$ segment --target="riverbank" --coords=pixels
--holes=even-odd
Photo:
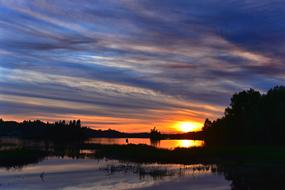
[[[164,149],[160,149],[153,147],[145,145],[108,145],[92,144],[90,145],[84,145],[86,149],[95,149],[96,153],[95,156],[99,156],[108,158],[113,159],[118,159],[127,161],[140,162],[148,162],[169,163],[190,164],[201,163],[205,164],[222,163],[246,163],[251,164],[264,163],[285,164],[285,147],[204,147],[182,148],[177,148],[173,150]]]
[[[154,148],[156,147],[140,144],[113,145],[99,144],[92,144],[80,143],[68,144],[62,143],[58,144],[52,143],[41,143],[37,144],[35,143],[32,145],[25,145],[13,147],[12,146],[8,149],[0,149],[0,162],[19,161],[26,159],[35,159],[36,161],[40,160],[44,157],[53,156],[66,156],[74,158],[85,157],[97,159],[105,158],[140,163],[162,163],[185,164],[215,164],[219,163],[226,164],[264,164],[269,165],[274,164],[285,165],[285,147],[205,147],[179,148],[172,149]]]

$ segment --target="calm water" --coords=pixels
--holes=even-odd
[[[94,158],[87,156],[97,151],[95,150],[85,150],[76,148],[72,151],[73,148],[69,149],[60,149],[54,145],[46,147],[47,145],[43,142],[39,142],[15,139],[6,138],[0,140],[0,151],[11,150],[26,147],[30,148],[35,147],[38,149],[56,149],[57,154],[62,156],[54,156],[38,155],[28,156],[27,162],[20,158],[20,163],[9,160],[2,162],[0,157],[0,189],[15,190],[45,190],[49,189],[68,190],[105,190],[114,189],[118,190],[129,189],[189,189],[189,188],[205,190],[212,188],[219,190],[229,189],[231,183],[226,180],[223,175],[211,172],[217,166],[199,164],[191,165],[148,163],[149,164],[137,163],[101,158]],[[171,140],[160,141],[155,144],[146,139],[129,139],[129,143],[140,144],[144,143],[154,146],[166,148],[200,146],[204,143],[199,141]],[[126,144],[125,139],[117,139],[98,138],[87,141],[90,143],[115,144]],[[27,156],[25,153],[20,156]],[[179,183],[179,188],[176,187]]]
[[[123,163],[116,160],[105,160],[58,158],[51,157],[37,164],[31,164],[26,166],[21,169],[0,169],[0,189],[23,190],[55,189],[74,190],[104,190],[115,189],[117,190],[130,189],[199,189],[204,190],[209,189],[224,190],[229,189],[229,182],[225,180],[223,176],[211,173],[210,169],[215,166],[191,165],[163,164],[147,164]],[[179,184],[179,188],[177,188],[177,184]]]
[[[158,190],[162,189],[169,190],[173,189],[178,190],[246,190],[285,189],[285,165],[258,165],[254,164],[248,165],[243,165],[239,163],[224,164],[219,162],[210,164],[204,162],[186,165],[166,163],[141,163],[129,162],[121,160],[109,159],[96,155],[96,149],[83,149],[76,144],[72,145],[68,144],[55,144],[47,142],[39,142],[14,139],[0,139],[0,190],[46,190],[50,189],[61,190],[123,190],[127,189],[148,190]],[[178,140],[176,141],[166,140],[152,146],[156,146],[166,148],[200,146],[204,145],[193,141]],[[88,143],[125,144],[125,139],[104,139],[90,139]],[[146,139],[129,139],[129,143],[141,144],[139,143],[152,144]],[[25,152],[28,150],[36,151],[34,152]],[[12,152],[7,155],[7,150]]]
[[[179,147],[187,148],[194,147],[199,147],[204,145],[204,141],[200,140],[169,140],[151,141],[150,139],[146,138],[129,138],[128,141],[129,144],[145,144],[161,148],[173,149]],[[123,145],[121,144],[126,144],[126,139],[124,138],[93,138],[89,140],[88,139],[87,143],[109,144],[118,144]]]

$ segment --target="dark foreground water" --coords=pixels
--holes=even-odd
[[[241,163],[230,163],[225,164],[219,161],[210,164],[201,160],[201,163],[189,164],[173,164],[174,162],[179,163],[179,160],[174,160],[170,163],[160,163],[158,157],[157,161],[149,162],[128,162],[127,159],[106,159],[104,155],[96,156],[96,149],[80,149],[80,146],[66,145],[56,145],[44,142],[29,141],[25,141],[17,139],[1,139],[0,144],[0,189],[18,190],[22,189],[27,190],[55,189],[62,190],[102,190],[145,189],[154,190],[158,189],[197,190],[242,190],[285,189],[285,165],[279,164]],[[100,141],[102,143],[109,140],[105,139]],[[94,139],[87,142],[94,143]],[[132,157],[136,157],[136,155],[128,155]]]
[[[48,158],[36,164],[31,164],[26,166],[21,169],[0,169],[0,181],[1,185],[0,189],[10,189],[16,190],[24,189],[28,190],[51,189],[78,190],[105,190],[114,189],[118,190],[127,189],[198,189],[205,190],[212,189],[221,190],[230,189],[230,182],[225,180],[223,175],[214,174],[207,168],[205,168],[201,165],[187,165],[165,164],[147,164],[123,163],[116,160],[104,160],[57,158]]]

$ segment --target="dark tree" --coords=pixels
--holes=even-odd
[[[245,145],[278,144],[284,144],[283,139],[285,136],[285,87],[278,86],[271,89],[265,94],[261,94],[257,91],[252,89],[235,94],[232,96],[230,106],[225,109],[224,116],[212,122],[206,119],[203,130],[205,133],[205,139],[208,144],[237,145]]]
[[[0,120],[0,136],[6,136],[24,138],[36,139],[47,140],[66,141],[67,140],[74,141],[86,139],[91,129],[85,127],[81,127],[81,123],[80,120],[74,120],[69,122],[69,124],[64,120],[56,121],[55,123],[43,122],[39,120],[31,121],[24,121],[19,123],[14,121],[6,121]]]
[[[154,128],[150,130],[150,139],[157,140],[161,139],[161,134],[156,128],[155,126]]]

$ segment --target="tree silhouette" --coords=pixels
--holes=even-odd
[[[81,120],[73,120],[68,123],[64,120],[56,121],[55,123],[43,122],[39,120],[32,121],[30,120],[25,120],[19,123],[14,121],[3,121],[1,118],[0,123],[0,136],[9,136],[34,139],[49,140],[63,141],[68,140],[81,140],[87,138],[89,130],[92,130],[85,127],[81,127]]]
[[[253,89],[237,93],[232,96],[230,106],[225,109],[224,116],[212,122],[207,119],[204,124],[203,131],[205,134],[205,139],[208,144],[237,145],[249,145],[272,144],[284,144],[283,140],[285,132],[285,87],[281,86],[276,86],[263,95],[259,92]]]
[[[150,132],[150,139],[154,140],[158,140],[161,139],[161,133],[155,128],[157,127],[155,127],[151,129]]]

